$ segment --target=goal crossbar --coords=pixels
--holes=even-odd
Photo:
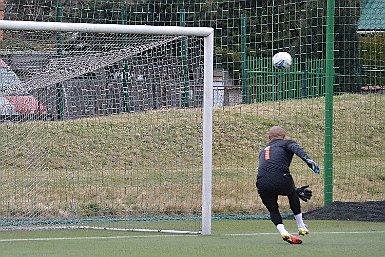
[[[0,30],[18,30],[41,31],[68,32],[82,32],[105,33],[139,34],[158,35],[193,36],[204,37],[204,71],[203,108],[203,156],[202,165],[203,169],[202,174],[202,220],[201,235],[207,235],[211,234],[211,224],[212,164],[212,117],[213,95],[213,61],[214,39],[214,28],[202,27],[161,26],[139,25],[96,24],[80,23],[46,22],[22,21],[0,20]]]
[[[213,36],[214,31],[212,28],[204,27],[193,27],[171,26],[162,26],[140,25],[103,24],[77,23],[55,22],[45,22],[23,21],[0,20],[0,29],[17,30],[53,31],[60,32],[82,32],[105,33],[115,33],[138,34],[165,35],[190,36],[208,37]]]

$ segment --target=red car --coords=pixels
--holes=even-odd
[[[40,103],[38,99],[34,96],[30,95],[2,95],[1,92],[3,92],[11,85],[20,83],[21,81],[18,77],[2,59],[0,59],[0,115],[2,119],[7,118],[13,118],[21,116],[32,115],[47,114],[47,107]]]

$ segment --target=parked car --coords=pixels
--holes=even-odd
[[[31,95],[10,95],[4,94],[9,86],[16,84],[21,83],[21,81],[15,72],[0,58],[0,120],[13,120],[18,121],[36,119],[41,119],[47,117],[47,107],[40,102],[35,96]]]

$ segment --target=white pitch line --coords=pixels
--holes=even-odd
[[[110,236],[88,237],[71,237],[49,238],[30,238],[8,239],[0,239],[0,243],[5,242],[13,242],[36,241],[44,241],[77,240],[97,240],[104,239],[102,240],[111,239],[120,239],[141,238],[145,238],[180,237],[187,237],[185,236],[194,237],[201,237],[201,235],[141,235],[139,236]],[[385,231],[351,231],[317,232],[310,232],[313,234],[364,234],[381,233],[385,233]],[[262,232],[258,233],[234,234],[225,234],[213,235],[216,236],[248,236],[271,235],[277,235],[277,232]]]
[[[9,239],[0,239],[0,243],[3,242],[9,242],[30,241],[51,241],[70,240],[88,240],[109,239],[118,239],[139,238],[147,238],[168,237],[172,237],[193,236],[199,236],[197,235],[149,235],[145,236],[144,235],[140,236],[110,236],[90,237],[71,237],[51,238],[29,238]]]
[[[311,234],[361,234],[380,233],[385,233],[385,231],[381,231],[374,230],[370,231],[343,231],[325,232],[311,232]],[[272,232],[267,232],[265,233],[256,233],[238,234],[224,234],[221,236],[249,236],[266,235],[275,235],[279,232],[270,233]]]

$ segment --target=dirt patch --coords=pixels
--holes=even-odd
[[[338,201],[319,209],[312,211],[303,214],[305,219],[310,220],[347,220],[360,221],[381,222],[385,222],[385,201],[354,202],[338,202]]]

